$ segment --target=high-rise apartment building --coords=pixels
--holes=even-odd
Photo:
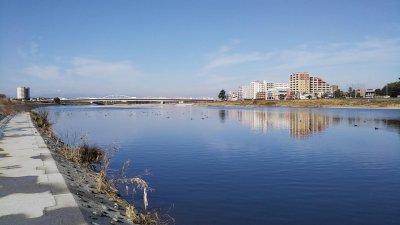
[[[267,87],[266,86],[267,82],[265,81],[253,81],[250,83],[251,99],[256,99],[257,93],[260,92],[265,92]]]
[[[311,93],[315,93],[322,94],[329,92],[330,92],[330,85],[324,81],[320,78],[318,77],[310,76],[310,89]]]
[[[254,97],[252,97],[253,95],[251,91],[251,86],[249,85],[242,85],[244,86],[240,86],[238,92],[238,98],[243,100],[246,99],[251,99]]]
[[[17,87],[17,99],[24,100],[29,100],[30,98],[30,88],[28,87]]]
[[[323,80],[321,78],[314,76],[307,72],[297,72],[299,73],[294,73],[290,74],[290,95],[296,98],[300,98],[301,95],[313,95],[311,96],[317,95],[320,97],[324,94],[331,91],[331,86]]]

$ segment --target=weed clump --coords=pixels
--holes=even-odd
[[[103,155],[103,151],[99,146],[95,145],[90,145],[86,143],[81,144],[83,145],[77,147],[73,147],[63,146],[61,152],[65,159],[86,165],[93,164],[101,164],[101,162]]]
[[[97,164],[101,162],[101,159],[103,155],[103,153],[100,147],[96,145],[90,145],[86,143],[85,143],[81,146],[80,146],[78,150],[79,154],[79,160],[81,163],[88,164],[88,163],[93,164],[93,163]]]
[[[44,131],[48,132],[51,130],[52,122],[51,124],[50,119],[49,113],[48,111],[44,109],[40,109],[39,111],[33,111],[31,112],[32,118],[38,127]]]

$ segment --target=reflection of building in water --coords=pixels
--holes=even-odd
[[[291,137],[305,138],[314,134],[322,131],[328,127],[333,121],[332,117],[325,114],[314,112],[290,112],[290,130],[289,130]]]
[[[283,129],[287,128],[289,124],[287,116],[288,117],[287,113],[271,112],[255,111],[251,111],[241,110],[239,111],[233,111],[234,116],[236,114],[237,118],[241,123],[251,127],[252,130],[256,130],[266,132],[268,128],[274,128]],[[230,110],[229,116],[231,115],[231,111]]]
[[[268,129],[288,129],[291,137],[300,138],[305,138],[314,134],[322,131],[328,127],[329,125],[333,123],[334,118],[328,115],[316,112],[270,112],[259,111],[243,110],[235,111],[237,110],[226,110],[226,116],[230,119],[234,119],[238,120],[242,124],[248,126],[253,130],[261,131],[266,133]]]

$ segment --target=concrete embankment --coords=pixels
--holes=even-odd
[[[70,192],[63,177],[59,172],[50,152],[39,133],[32,123],[29,113],[19,113],[13,117],[5,124],[3,123],[3,133],[0,137],[0,224],[72,224],[70,225],[87,224],[73,196]]]

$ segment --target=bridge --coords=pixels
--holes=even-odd
[[[92,97],[80,97],[73,99],[61,99],[61,103],[85,103],[101,105],[106,104],[162,104],[185,103],[191,103],[208,102],[212,102],[216,100],[209,98],[190,98],[178,97],[174,98],[158,97],[142,97],[144,98],[131,97],[123,95],[109,95],[107,96],[98,98]]]

